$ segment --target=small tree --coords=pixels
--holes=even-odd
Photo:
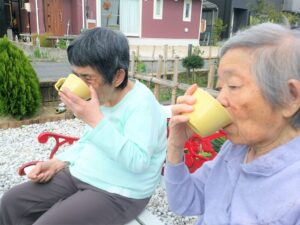
[[[3,115],[10,115],[15,118],[20,119],[31,116],[38,111],[41,102],[41,95],[39,86],[39,82],[36,74],[27,58],[24,54],[22,50],[18,49],[7,37],[3,37],[5,38],[0,39],[0,113]]]
[[[188,69],[192,69],[192,73],[193,81],[194,82],[196,81],[195,76],[195,72],[194,70],[198,68],[202,68],[204,64],[204,62],[203,58],[199,55],[191,54],[193,55],[188,56],[184,58],[183,59],[182,63],[183,67],[187,68]]]
[[[214,23],[212,30],[212,42],[213,42],[212,44],[216,46],[217,45],[220,40],[221,42],[221,36],[222,32],[224,32],[225,31],[227,26],[225,25],[223,25],[223,21],[219,18],[217,18]]]

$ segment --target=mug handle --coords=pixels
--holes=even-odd
[[[55,84],[54,86],[57,91],[60,91],[60,89],[63,83],[65,82],[66,78],[60,78]]]

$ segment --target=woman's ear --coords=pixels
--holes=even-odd
[[[290,97],[290,102],[286,108],[284,110],[284,116],[289,117],[291,117],[299,110],[300,106],[300,81],[295,79],[290,79],[288,82],[288,86],[291,98]]]
[[[116,88],[122,83],[125,77],[125,70],[123,69],[119,69],[116,73],[116,75],[113,81],[113,86]]]

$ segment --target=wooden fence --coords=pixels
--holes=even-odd
[[[178,56],[176,56],[173,58],[165,58],[160,54],[158,60],[152,59],[146,60],[142,60],[142,62],[151,62],[151,68],[149,74],[142,74],[136,71],[136,65],[139,61],[138,57],[137,57],[135,52],[133,51],[131,55],[129,76],[137,79],[147,81],[150,83],[154,83],[154,94],[158,100],[159,99],[160,87],[164,86],[172,89],[171,94],[171,104],[175,104],[176,98],[177,89],[183,90],[185,91],[191,84],[178,83],[179,68],[179,64],[180,60]],[[207,87],[204,89],[214,96],[217,96],[217,91],[213,89],[213,83],[215,71],[214,66],[212,59],[209,59],[208,70],[201,70],[208,72],[208,80]],[[167,71],[167,64],[168,62],[172,63],[173,71]],[[157,63],[157,70],[158,71],[154,72],[154,63]],[[171,75],[171,80],[167,79]]]

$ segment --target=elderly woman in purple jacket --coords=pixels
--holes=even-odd
[[[191,131],[186,124],[188,118],[182,114],[192,111],[195,100],[191,95],[196,89],[195,85],[191,86],[184,96],[179,97],[172,109],[172,117],[170,121],[170,134],[168,142],[168,151],[165,178],[170,208],[175,212],[182,215],[200,215],[197,225],[245,224],[300,225],[300,75],[300,31],[291,30],[280,25],[267,23],[251,27],[247,30],[238,33],[227,41],[222,48],[219,68],[217,86],[219,90],[218,101],[227,109],[233,120],[231,124],[224,128],[227,134],[228,138],[217,157],[212,161],[206,163],[194,173],[190,174],[184,163],[183,146]]]

